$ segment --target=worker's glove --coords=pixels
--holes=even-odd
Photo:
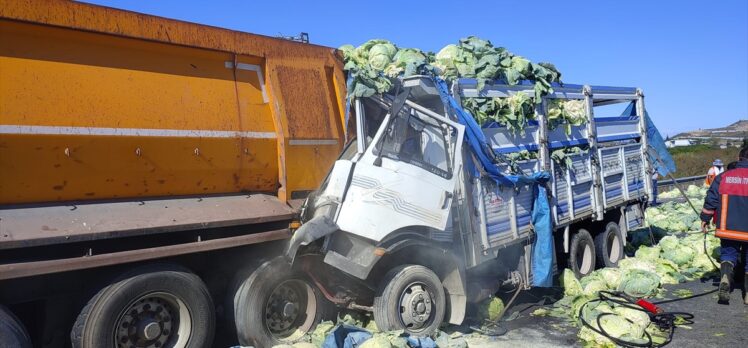
[[[706,234],[708,229],[709,223],[710,222],[702,221],[701,222],[701,228],[704,234]]]

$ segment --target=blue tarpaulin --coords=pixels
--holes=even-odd
[[[644,115],[646,124],[648,141],[650,146],[647,150],[650,162],[658,173],[662,176],[666,176],[670,173],[676,172],[676,166],[667,148],[664,140],[652,121],[647,111],[645,109]],[[635,102],[631,102],[627,107],[622,114],[622,116],[636,116]],[[661,163],[655,155],[655,153],[656,153],[662,161]]]
[[[359,347],[365,342],[373,337],[372,333],[364,329],[346,324],[340,324],[327,335],[322,345],[322,348],[355,348]],[[419,337],[403,334],[402,337],[404,337],[407,342],[408,347],[413,348],[437,348],[435,341],[429,337]]]
[[[355,348],[360,346],[364,342],[372,337],[372,334],[368,331],[358,327],[342,324],[344,325],[339,325],[331,332],[327,335],[322,345],[322,348]]]
[[[511,175],[504,175],[491,160],[493,156],[493,151],[488,143],[482,130],[472,116],[465,112],[453,97],[449,95],[447,84],[438,77],[434,77],[434,81],[440,94],[443,103],[456,117],[458,122],[465,126],[464,140],[470,146],[475,157],[487,175],[501,185],[509,186],[526,185],[532,185],[535,193],[532,215],[532,221],[537,238],[533,247],[532,269],[533,273],[533,286],[542,287],[552,287],[552,261],[553,255],[552,226],[551,213],[544,184],[550,180],[550,173],[543,171],[535,173],[529,176]]]
[[[553,230],[549,204],[547,198],[546,189],[544,185],[534,185],[535,197],[532,214],[532,220],[536,236],[536,240],[533,246],[532,264],[533,286],[544,287],[551,287],[553,284],[553,267],[552,262],[554,250],[552,231]]]

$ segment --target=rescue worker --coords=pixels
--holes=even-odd
[[[705,181],[706,186],[710,186],[716,177],[723,172],[723,164],[721,160],[720,159],[716,159],[713,163],[712,167],[709,168]]]
[[[729,303],[729,296],[733,283],[734,268],[742,249],[744,263],[748,256],[748,147],[744,147],[740,151],[737,164],[735,168],[720,174],[715,177],[708,190],[700,217],[702,224],[702,228],[705,234],[710,221],[714,218],[716,226],[715,236],[721,239],[720,270],[720,280],[718,296],[720,303]],[[744,281],[745,289],[748,289],[748,271]],[[743,299],[745,304],[748,304],[748,292],[746,292]]]

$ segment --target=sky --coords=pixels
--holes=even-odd
[[[372,38],[386,38],[401,47],[413,47],[436,52],[444,46],[470,35],[476,35],[536,62],[545,61],[554,63],[562,73],[565,83],[639,87],[643,89],[648,112],[663,135],[674,135],[682,131],[726,126],[740,119],[748,119],[748,0],[681,1],[651,0],[605,1],[404,1],[299,1],[283,0],[261,1],[234,1],[228,0],[192,1],[92,0],[87,2],[165,17],[271,36],[308,33],[312,43],[334,47],[349,44],[358,45]],[[615,116],[619,111],[608,108],[595,116]]]

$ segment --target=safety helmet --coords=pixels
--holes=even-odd
[[[714,166],[723,166],[723,161],[722,163],[721,159],[716,159],[713,163]]]

